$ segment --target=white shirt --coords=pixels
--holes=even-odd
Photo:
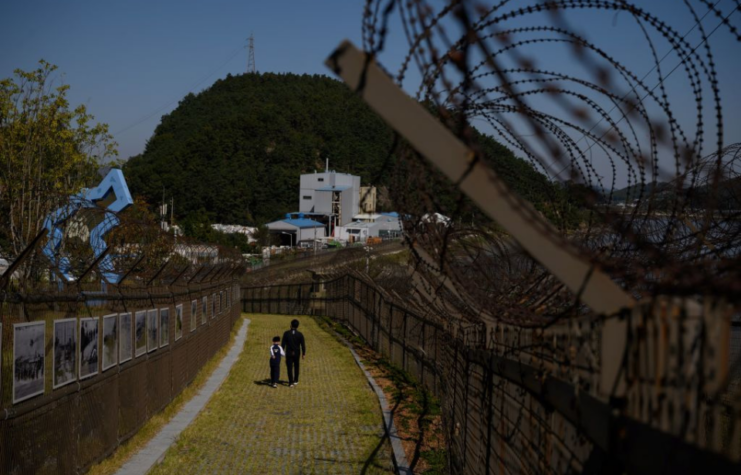
[[[281,355],[284,356],[285,356],[285,353],[283,349],[280,345],[278,345],[278,349],[279,349]],[[273,345],[271,345],[269,349],[269,351],[272,358],[273,355]]]

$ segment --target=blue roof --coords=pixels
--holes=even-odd
[[[293,225],[299,228],[304,228],[323,227],[324,225],[316,221],[309,219],[284,219],[283,222]]]
[[[331,187],[333,186],[330,186],[326,187],[319,188],[315,191],[344,191],[351,188],[351,186],[339,186]]]

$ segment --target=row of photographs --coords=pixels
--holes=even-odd
[[[87,379],[99,373],[99,361],[102,359],[101,372],[170,344],[170,308],[160,308],[132,312],[107,315],[102,317],[102,347],[99,348],[100,317],[59,319],[53,322],[52,379],[53,389],[57,389],[79,380]],[[45,393],[45,321],[13,324],[13,405]],[[230,306],[231,291],[227,290],[211,296],[211,318]],[[183,337],[183,303],[175,306],[175,342]],[[198,300],[191,300],[190,332],[197,330]],[[208,296],[201,298],[201,326],[207,322],[208,306]]]

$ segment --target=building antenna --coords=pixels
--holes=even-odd
[[[247,69],[247,73],[256,73],[256,69],[254,49],[254,37],[252,33],[248,39],[248,54]]]

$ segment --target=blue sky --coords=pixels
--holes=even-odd
[[[10,77],[14,68],[33,69],[40,58],[59,66],[64,81],[71,86],[69,97],[73,105],[84,103],[97,120],[108,124],[119,145],[120,157],[125,158],[141,152],[163,114],[170,112],[186,93],[200,91],[228,73],[239,74],[246,69],[246,39],[251,33],[255,36],[256,62],[259,71],[328,74],[322,61],[344,37],[360,45],[363,0],[350,0],[176,1],[3,0],[0,24],[0,77]],[[651,67],[646,54],[635,54],[641,39],[629,30],[630,17],[607,12],[598,17],[574,15],[576,27],[586,32],[600,44],[609,44],[611,52],[641,75]],[[741,73],[739,43],[722,28],[711,39],[719,70],[726,118],[726,143],[741,141],[741,97],[737,83]],[[679,0],[653,0],[640,2],[683,33],[694,23]],[[396,71],[407,49],[398,24],[392,21],[392,35],[381,61],[392,71]],[[533,51],[545,63],[563,67],[570,59],[564,52]],[[673,102],[679,119],[694,120],[695,109],[692,99]],[[681,71],[669,80],[679,83],[671,86],[682,98]],[[412,71],[405,87],[411,92],[417,84],[419,75]],[[703,22],[710,31],[719,21],[711,13]],[[719,7],[727,12],[733,5],[733,0],[720,0]],[[678,62],[672,55],[661,65],[668,70]],[[741,13],[736,12],[730,21],[741,25]],[[695,43],[697,38],[690,34],[688,41]]]
[[[4,45],[0,60],[0,77],[9,77],[15,68],[31,70],[41,58],[57,65],[71,88],[69,95],[72,104],[84,103],[98,121],[108,123],[119,145],[120,156],[125,158],[141,152],[162,115],[172,110],[187,92],[203,90],[228,73],[237,74],[246,70],[246,39],[252,32],[255,38],[256,62],[259,71],[309,73],[327,73],[322,61],[344,37],[360,40],[362,3],[350,1],[315,2],[301,1],[148,1],[4,0],[0,25],[0,44]]]

